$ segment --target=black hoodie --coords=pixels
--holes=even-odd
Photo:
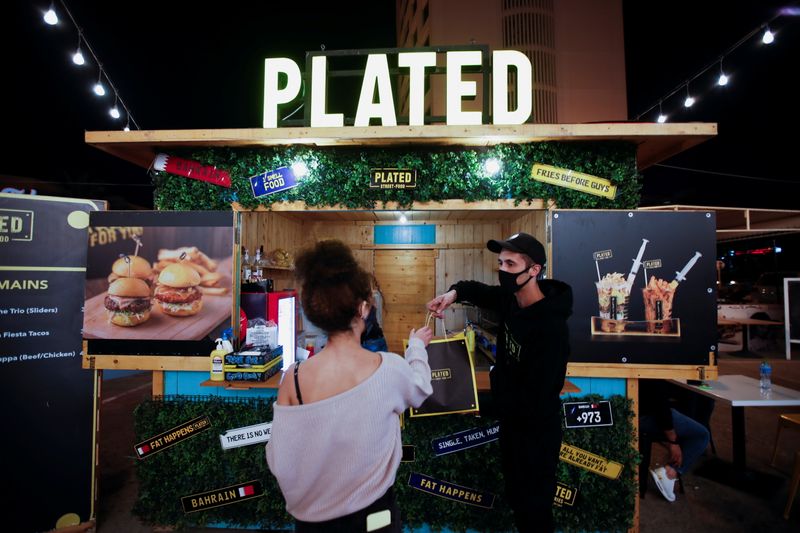
[[[554,422],[560,419],[560,396],[566,372],[566,367],[570,352],[567,320],[572,312],[572,292],[570,286],[558,280],[540,280],[538,284],[545,297],[541,300],[525,308],[520,308],[514,295],[503,290],[498,286],[491,286],[475,281],[462,281],[452,286],[457,292],[457,301],[471,303],[482,308],[494,310],[500,318],[499,330],[497,337],[496,363],[491,372],[492,395],[500,418],[523,418]]]

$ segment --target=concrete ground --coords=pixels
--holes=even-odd
[[[640,528],[642,532],[701,532],[728,533],[751,532],[800,532],[800,494],[796,498],[789,521],[782,517],[787,498],[788,482],[795,451],[800,449],[800,430],[786,430],[782,433],[775,466],[769,466],[776,434],[779,414],[785,412],[800,412],[800,408],[746,408],[747,465],[749,469],[774,476],[766,491],[755,484],[740,490],[704,477],[700,472],[732,458],[730,408],[718,403],[711,419],[711,429],[718,457],[713,456],[709,450],[692,471],[684,476],[685,494],[679,493],[674,503],[666,502],[650,480],[648,491],[640,506]],[[150,394],[151,386],[150,372],[104,381],[102,406],[100,418],[100,453],[97,528],[98,533],[150,533],[153,529],[142,524],[131,512],[138,488],[134,470],[132,415],[133,408]],[[782,353],[761,352],[773,365],[773,383],[800,390],[800,353],[794,355],[794,360],[786,361]],[[758,360],[733,357],[722,352],[719,359],[720,374],[740,374],[758,378]],[[226,531],[232,533],[237,530],[193,529],[190,533]],[[658,453],[654,447],[653,460],[659,460]]]

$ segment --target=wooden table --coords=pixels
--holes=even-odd
[[[800,391],[772,384],[772,389],[768,394],[764,394],[760,391],[759,380],[741,375],[722,375],[715,381],[706,381],[707,386],[702,386],[689,384],[683,379],[673,379],[671,382],[702,395],[731,404],[733,462],[735,467],[744,471],[746,464],[746,445],[744,407],[769,407],[800,406]]]
[[[749,357],[760,357],[749,350],[750,326],[782,326],[784,323],[780,321],[766,320],[749,318],[735,319],[731,319],[722,317],[718,317],[717,322],[719,326],[733,325],[734,326],[742,326],[742,349],[737,351],[727,352],[731,355],[735,355]]]

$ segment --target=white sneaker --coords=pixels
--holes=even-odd
[[[650,472],[661,494],[670,502],[674,502],[676,498],[674,491],[674,486],[677,479],[668,479],[665,467],[660,467],[655,469],[651,469]]]

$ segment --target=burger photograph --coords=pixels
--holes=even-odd
[[[221,218],[227,225],[213,226],[208,223],[220,218],[217,212],[117,212],[95,212],[90,218],[83,328],[83,335],[90,343],[94,340],[143,341],[199,341],[220,336],[222,330],[230,326],[232,299],[233,224],[229,217]]]
[[[164,314],[175,316],[189,316],[197,314],[203,307],[202,293],[198,288],[201,281],[200,275],[193,269],[180,263],[173,263],[162,270],[158,277],[158,281],[153,298],[156,304]]]
[[[118,278],[110,284],[104,301],[104,305],[107,312],[109,322],[114,325],[128,327],[136,326],[148,320],[150,316],[152,303],[150,287],[141,279],[131,277],[129,278]]]

